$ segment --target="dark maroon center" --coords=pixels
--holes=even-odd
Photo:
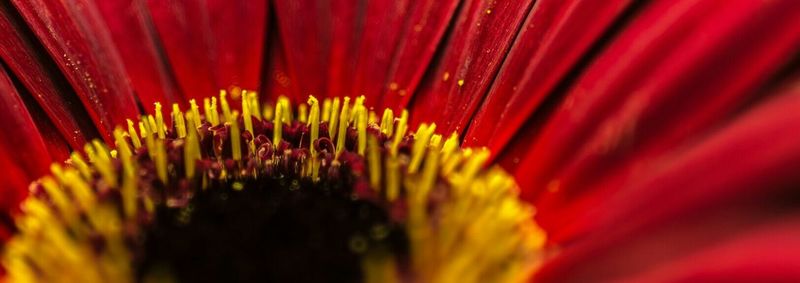
[[[387,212],[368,201],[354,199],[350,182],[345,179],[338,182],[314,182],[286,178],[266,177],[239,183],[243,189],[237,190],[231,182],[213,181],[207,190],[199,190],[185,208],[169,208],[165,206],[158,209],[154,222],[147,232],[138,267],[139,277],[166,272],[183,282],[361,282],[361,256],[370,249],[387,248],[400,255],[406,254],[406,237],[401,227],[390,223]]]

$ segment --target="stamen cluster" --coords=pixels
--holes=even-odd
[[[39,281],[121,282],[141,280],[145,276],[140,269],[148,254],[148,240],[166,225],[160,215],[198,220],[200,199],[224,199],[239,192],[278,190],[276,194],[267,194],[256,200],[268,203],[286,190],[313,190],[314,198],[334,198],[349,203],[374,207],[376,219],[346,232],[383,227],[386,231],[371,241],[350,240],[351,252],[359,256],[363,281],[385,282],[411,279],[426,282],[474,282],[517,281],[525,279],[536,266],[545,234],[532,222],[533,208],[517,199],[517,185],[500,167],[484,167],[490,153],[484,149],[460,149],[455,132],[447,139],[435,133],[436,125],[421,124],[413,134],[408,132],[408,113],[404,110],[398,118],[389,108],[380,117],[365,106],[363,98],[326,99],[321,103],[313,96],[295,109],[284,96],[274,104],[261,105],[256,92],[234,91],[231,96],[242,103],[235,109],[229,104],[227,91],[221,91],[219,98],[203,99],[203,112],[193,99],[186,113],[173,104],[170,126],[166,123],[160,104],[156,104],[155,113],[128,122],[127,131],[117,128],[114,132],[115,150],[97,140],[85,146],[83,154],[73,153],[65,165],[52,165],[52,176],[45,176],[31,186],[31,196],[22,205],[23,214],[15,219],[20,230],[5,248],[3,262],[12,278]],[[393,231],[399,231],[402,244],[382,242]]]

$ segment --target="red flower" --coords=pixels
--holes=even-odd
[[[97,138],[114,144],[114,128],[144,113],[154,113],[156,101],[190,110],[189,100],[206,98],[220,89],[260,91],[264,103],[284,95],[299,106],[311,95],[323,98],[365,95],[368,108],[410,109],[412,130],[422,123],[436,123],[436,133],[457,133],[465,147],[489,147],[491,161],[511,173],[521,189],[521,198],[536,207],[535,223],[548,235],[542,261],[533,278],[543,281],[800,281],[800,222],[796,189],[800,184],[800,109],[797,60],[800,49],[800,1],[788,0],[754,1],[673,0],[635,1],[550,0],[486,1],[429,0],[301,1],[88,1],[13,0],[0,4],[0,166],[4,179],[0,204],[4,211],[15,211],[26,195],[28,184],[47,174],[50,163],[70,159],[70,152]],[[353,132],[346,137],[357,140],[358,108],[352,108]],[[12,228],[19,213],[3,219]],[[233,116],[222,119],[248,127]],[[207,116],[196,121],[216,126]],[[296,133],[311,134],[311,124]],[[259,130],[245,129],[253,140]],[[169,133],[181,138],[176,125]],[[3,235],[10,238],[16,229],[11,228]],[[376,125],[376,132],[392,135]],[[325,117],[323,125],[336,125]]]

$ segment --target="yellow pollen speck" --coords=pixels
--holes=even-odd
[[[460,87],[464,85],[465,81],[462,79],[461,79],[457,81],[458,86]]]
[[[448,81],[450,77],[450,73],[449,72],[445,72],[443,75],[443,76],[442,80],[446,82],[447,81]]]
[[[396,91],[398,88],[398,84],[395,82],[393,82],[389,84],[389,89],[393,91]]]
[[[488,9],[484,12],[486,12],[486,14],[491,14],[492,10],[490,9]]]

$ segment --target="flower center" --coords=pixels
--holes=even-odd
[[[154,115],[140,117],[138,123],[128,120],[128,130],[114,130],[115,150],[97,141],[84,147],[85,156],[74,152],[67,166],[53,165],[52,176],[46,176],[32,186],[31,196],[22,205],[23,214],[15,219],[20,232],[8,243],[2,259],[12,279],[123,282],[156,279],[188,281],[226,280],[247,281],[371,281],[380,282],[409,280],[434,282],[458,280],[464,282],[509,281],[524,280],[536,266],[545,235],[532,221],[533,208],[517,199],[515,182],[499,168],[484,168],[489,153],[482,149],[460,149],[456,133],[446,139],[435,133],[435,125],[421,125],[414,134],[408,132],[406,110],[396,119],[392,110],[385,110],[380,118],[365,106],[363,97],[319,101],[313,97],[293,109],[286,98],[280,98],[275,105],[261,105],[255,92],[232,93],[242,104],[236,109],[230,105],[225,90],[218,98],[204,99],[202,114],[195,100],[185,113],[174,104],[169,127],[158,103]]]

